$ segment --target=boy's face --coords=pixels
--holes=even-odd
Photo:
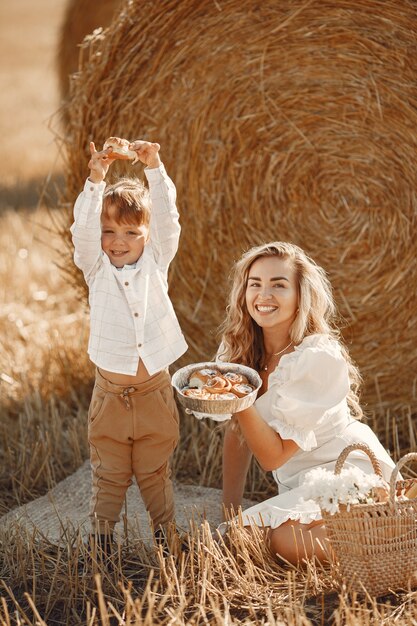
[[[139,225],[136,223],[119,223],[115,221],[111,207],[106,216],[102,216],[101,225],[101,242],[102,248],[109,258],[112,264],[116,267],[121,268],[125,265],[133,264],[140,258],[142,254],[149,235],[149,227],[143,224]]]

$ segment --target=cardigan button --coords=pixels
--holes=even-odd
[[[124,284],[125,286],[129,286],[129,282],[126,281]]]
[[[138,346],[139,348],[142,347],[142,343],[138,343]]]

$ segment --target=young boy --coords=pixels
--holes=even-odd
[[[176,205],[176,190],[160,160],[158,144],[135,140],[129,147],[136,152],[140,161],[146,165],[145,174],[149,184],[149,191],[139,180],[124,178],[106,188],[104,180],[112,161],[110,148],[97,153],[94,143],[90,144],[90,175],[74,206],[74,221],[71,230],[75,250],[74,263],[82,270],[89,289],[90,321],[89,355],[96,368],[96,379],[88,415],[88,434],[93,481],[90,515],[94,533],[106,550],[110,549],[113,529],[122,508],[126,491],[134,474],[158,538],[163,537],[163,530],[174,518],[174,506],[169,460],[179,439],[179,418],[167,367],[186,351],[187,346],[168,295],[167,284],[168,267],[177,250],[180,230]]]

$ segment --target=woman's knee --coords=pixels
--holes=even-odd
[[[316,558],[321,561],[326,560],[326,552],[323,544],[325,539],[325,530],[323,521],[319,521],[309,525],[306,525],[295,522],[286,523],[270,531],[270,545],[272,552],[287,561],[293,564],[297,564],[306,559]]]
[[[270,536],[270,548],[273,553],[279,557],[291,563],[297,563],[299,560],[298,551],[299,553],[299,537],[297,537],[297,532],[293,525],[283,525],[274,529],[271,529]]]

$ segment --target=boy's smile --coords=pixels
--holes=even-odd
[[[149,227],[143,224],[139,225],[136,223],[119,223],[114,220],[110,214],[102,217],[101,228],[102,226],[101,240],[102,248],[109,258],[112,264],[116,267],[121,268],[125,265],[129,265],[135,263],[141,256],[149,234]]]

